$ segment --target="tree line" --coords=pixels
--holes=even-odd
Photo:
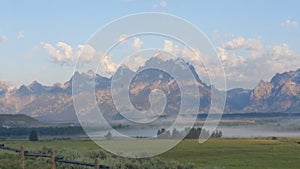
[[[17,128],[0,128],[0,137],[14,137],[29,136],[32,131],[36,131],[37,134],[43,136],[61,136],[76,135],[80,135],[85,134],[84,130],[79,126],[69,126],[67,127],[46,127],[28,128],[23,127]]]
[[[158,130],[157,135],[158,138],[164,138],[162,139],[173,138],[181,138],[184,136],[185,139],[195,139],[199,138],[199,137],[202,132],[204,137],[208,137],[211,136],[211,138],[218,138],[222,137],[222,131],[218,130],[213,131],[211,135],[209,131],[204,129],[205,128],[197,127],[198,128],[193,127],[191,128],[187,128],[181,131],[180,131],[175,128],[172,131],[172,132],[163,128]]]

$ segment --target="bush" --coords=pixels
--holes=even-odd
[[[30,133],[29,138],[30,141],[38,141],[38,136],[36,131],[34,130],[33,129]]]
[[[274,137],[273,135],[272,140],[277,140],[277,137]]]
[[[112,135],[110,131],[104,136],[107,140],[111,140],[112,139]]]

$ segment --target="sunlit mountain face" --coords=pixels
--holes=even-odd
[[[27,86],[21,85],[18,89],[8,85],[4,82],[0,82],[0,112],[6,114],[25,114],[42,120],[55,121],[77,121],[76,113],[74,109],[72,95],[75,97],[85,94],[81,93],[72,92],[72,80],[75,76],[81,80],[83,84],[94,83],[97,103],[101,111],[107,119],[114,120],[120,120],[124,118],[117,110],[114,104],[111,93],[111,82],[114,77],[121,82],[129,77],[133,77],[130,82],[129,91],[126,90],[130,98],[131,106],[126,107],[126,104],[123,108],[130,112],[130,107],[142,111],[147,111],[151,107],[150,103],[149,96],[154,89],[159,90],[166,96],[166,105],[161,114],[154,114],[153,116],[173,117],[178,114],[181,104],[182,95],[178,84],[173,76],[162,70],[152,68],[145,69],[154,65],[164,67],[165,70],[177,70],[177,72],[184,72],[187,68],[193,75],[193,79],[186,79],[184,87],[189,87],[192,83],[196,85],[200,93],[190,93],[187,97],[192,100],[198,97],[200,98],[198,113],[207,114],[210,104],[211,86],[201,81],[201,75],[198,75],[192,64],[188,63],[181,59],[162,60],[156,57],[149,59],[144,66],[135,71],[127,67],[120,67],[111,78],[101,76],[91,71],[81,73],[75,72],[71,79],[63,84],[57,83],[51,86],[46,86],[35,81]],[[297,113],[300,109],[300,68],[299,70],[276,74],[269,82],[261,81],[253,90],[238,88],[227,91],[227,99],[224,113],[274,112],[289,113]],[[185,111],[189,111],[188,106],[186,106]],[[120,93],[122,88],[120,82]]]

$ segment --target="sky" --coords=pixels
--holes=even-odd
[[[16,86],[23,84],[27,85],[36,80],[43,84],[50,85],[57,82],[62,83],[70,79],[74,70],[74,63],[79,54],[86,45],[87,40],[99,29],[112,21],[124,16],[144,12],[160,12],[174,15],[184,19],[195,25],[205,34],[215,47],[215,49],[224,68],[228,88],[242,87],[247,88],[253,88],[261,80],[269,81],[271,77],[277,73],[293,70],[300,68],[300,21],[299,2],[295,1],[248,0],[242,1],[227,0],[221,1],[214,0],[208,1],[198,1],[160,0],[150,1],[128,0],[94,1],[87,2],[83,1],[36,1],[32,0],[26,1],[8,1],[1,1],[0,20],[0,80]],[[118,67],[108,55],[100,61],[104,69],[111,73]],[[135,49],[140,49],[148,44],[141,38],[134,37],[130,42]],[[162,40],[161,47],[173,53],[176,46],[167,40]],[[85,56],[84,61],[91,61],[95,52],[92,48]],[[206,65],[213,67],[214,65]]]

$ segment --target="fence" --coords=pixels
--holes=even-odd
[[[51,153],[52,154],[38,154],[32,153],[28,151],[24,150],[24,149],[22,146],[21,149],[17,149],[9,147],[7,147],[3,144],[0,144],[0,149],[11,151],[13,151],[17,153],[20,153],[20,167],[21,169],[25,169],[25,158],[26,156],[37,157],[50,158],[51,164],[51,169],[56,169],[56,163],[63,163],[77,165],[90,167],[94,167],[96,169],[109,169],[109,167],[104,165],[100,165],[99,166],[98,161],[96,158],[94,164],[90,163],[77,161],[65,160],[60,156],[55,156],[55,154],[52,150]]]

